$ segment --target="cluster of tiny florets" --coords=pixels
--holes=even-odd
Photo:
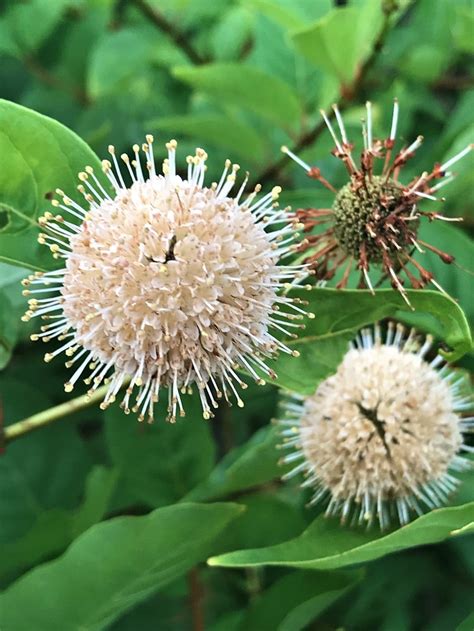
[[[374,263],[383,263],[383,257],[380,245],[380,235],[375,228],[376,223],[381,223],[399,208],[403,200],[403,189],[399,184],[374,175],[371,180],[355,192],[351,183],[347,184],[341,188],[336,197],[333,205],[334,219],[334,234],[340,245],[347,255],[357,258],[362,248],[366,251],[367,259]],[[406,252],[410,253],[413,247],[411,240],[415,235],[415,230],[420,222],[416,221],[411,224],[409,231],[398,231],[398,240],[395,244],[393,229],[387,227],[388,233],[384,235],[388,252],[395,254],[402,249]],[[382,196],[388,200],[383,206],[379,203]],[[374,222],[374,228],[368,232],[368,227]],[[379,230],[384,230],[380,224]]]
[[[337,126],[333,126],[326,112],[320,111],[336,146],[332,154],[343,162],[350,180],[338,191],[323,177],[320,168],[307,164],[286,147],[281,149],[306,170],[309,177],[317,180],[336,196],[331,208],[310,208],[296,210],[296,217],[304,226],[306,237],[300,244],[300,252],[307,252],[306,262],[311,265],[318,279],[326,281],[336,278],[338,288],[347,288],[352,272],[359,270],[359,287],[374,290],[372,279],[373,268],[378,271],[378,282],[388,279],[394,288],[398,290],[409,305],[409,300],[405,287],[406,282],[416,290],[431,284],[443,291],[431,272],[424,268],[413,255],[415,251],[422,253],[427,249],[439,256],[444,263],[452,263],[455,257],[419,239],[420,219],[454,221],[461,219],[447,217],[436,211],[426,212],[419,207],[420,202],[427,199],[438,202],[437,191],[454,179],[451,167],[470,152],[473,145],[468,146],[443,164],[435,164],[431,171],[424,172],[404,184],[399,177],[403,169],[423,142],[423,137],[419,136],[410,144],[395,152],[399,110],[398,101],[395,100],[390,131],[386,138],[378,139],[373,136],[372,107],[370,102],[366,103],[367,117],[362,123],[364,147],[357,161],[353,154],[354,145],[348,138],[342,117],[337,106],[332,106]]]
[[[431,338],[418,345],[413,331],[405,338],[402,326],[390,326],[386,341],[382,343],[380,328],[375,328],[375,340],[371,330],[364,330],[348,352],[335,373],[320,384],[314,395],[289,401],[286,406],[287,416],[282,421],[285,444],[292,452],[282,460],[286,462],[299,461],[289,476],[302,471],[306,477],[304,485],[315,489],[313,501],[327,501],[327,515],[340,515],[343,520],[371,524],[376,518],[383,529],[393,516],[402,524],[407,523],[412,514],[421,514],[423,508],[434,508],[446,502],[456,487],[458,481],[450,472],[469,468],[469,461],[457,454],[462,449],[469,450],[463,443],[462,433],[472,420],[461,418],[460,414],[470,403],[459,391],[459,384],[446,366],[438,370],[443,359],[438,355],[428,362],[426,358],[432,344]]]
[[[64,344],[44,357],[48,361],[63,352],[68,356],[67,366],[76,368],[64,388],[70,392],[81,377],[90,385],[90,395],[103,383],[109,384],[102,408],[114,401],[121,388],[128,385],[122,405],[127,413],[132,409],[143,419],[154,420],[154,404],[159,400],[161,387],[167,389],[169,420],[185,414],[182,398],[196,383],[205,418],[210,418],[220,398],[234,398],[239,406],[244,405],[236,387],[246,388],[237,371],[245,371],[261,384],[264,376],[276,376],[264,361],[280,351],[295,354],[272,330],[291,338],[304,313],[300,301],[279,292],[306,275],[305,265],[278,266],[279,259],[294,251],[295,226],[286,209],[278,208],[279,187],[262,196],[258,187],[243,199],[246,177],[235,196],[230,196],[239,166],[227,162],[220,181],[208,187],[204,185],[207,154],[201,149],[188,158],[188,177],[177,175],[175,163],[176,141],[167,144],[168,157],[164,162],[162,175],[155,172],[151,135],[143,147],[147,162],[147,178],[142,170],[138,146],[134,146],[135,158],[132,162],[125,153],[121,157],[127,172],[121,170],[113,147],[109,148],[113,162],[103,160],[103,169],[111,186],[110,192],[89,167],[79,175],[79,189],[89,206],[85,209],[59,190],[54,206],[68,212],[68,219],[48,212],[40,221],[45,230],[38,239],[49,246],[54,256],[65,260],[62,269],[42,275],[36,274],[25,280],[25,294],[31,295],[26,320],[35,315],[51,321],[33,339],[59,338]],[[49,294],[44,298],[34,294]]]

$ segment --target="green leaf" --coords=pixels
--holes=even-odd
[[[77,506],[83,493],[84,483],[90,464],[90,458],[74,427],[68,423],[44,428],[8,445],[0,458],[0,542],[10,541],[23,535],[32,527],[44,511],[59,508],[69,509]],[[41,391],[25,383],[4,376],[0,380],[0,388],[5,418],[10,423],[51,406],[51,401]]]
[[[461,7],[455,7],[456,13],[456,19],[453,36],[456,46],[463,52],[470,54],[474,53],[474,40],[473,36],[474,30],[474,16],[472,11],[472,7]]]
[[[143,73],[146,67],[156,62],[157,65],[168,66],[182,63],[184,58],[178,49],[165,39],[157,39],[155,31],[142,28],[126,28],[115,32],[108,33],[102,38],[92,52],[87,80],[88,92],[93,98],[99,98],[107,94],[120,92],[120,90],[126,90],[130,81]],[[128,51],[126,55],[122,54],[124,50]]]
[[[474,324],[474,302],[472,298],[472,275],[474,271],[474,241],[461,229],[447,223],[435,222],[431,223],[424,223],[420,228],[420,238],[426,242],[446,252],[455,256],[455,264],[444,264],[439,257],[425,248],[425,252],[419,256],[418,260],[434,274],[437,281],[453,299],[457,301],[465,313],[468,321]]]
[[[252,35],[252,30],[254,19],[254,14],[246,8],[242,6],[235,6],[225,13],[212,32],[211,41],[215,59],[222,61],[238,58],[239,54],[250,39]]]
[[[244,548],[252,548],[262,546],[275,545],[301,534],[308,524],[307,513],[302,506],[293,504],[282,496],[277,495],[275,489],[268,485],[268,491],[255,492],[244,495],[239,494],[239,504],[246,508],[242,517],[229,529],[224,533],[219,552]]]
[[[255,67],[240,64],[224,63],[220,64],[216,63],[198,67],[182,66],[174,68],[173,73],[176,78],[206,93],[220,103],[243,107],[260,115],[278,124],[291,127],[299,124],[301,112],[298,100],[288,84],[276,77],[270,75]]]
[[[0,210],[5,213],[6,221],[0,231],[0,261],[35,269],[51,269],[58,266],[47,248],[37,243],[38,228],[36,219],[51,206],[46,198],[57,188],[61,188],[72,198],[80,202],[81,196],[76,190],[78,173],[88,164],[100,171],[100,162],[90,148],[74,133],[55,121],[11,102],[0,100],[0,155],[4,156],[0,175]]]
[[[457,626],[456,631],[471,631],[474,627],[474,610],[462,623]]]
[[[449,65],[449,59],[434,39],[433,43],[427,43],[416,47],[409,56],[404,59],[401,65],[401,72],[408,77],[413,80],[426,83],[433,82],[444,72]]]
[[[312,320],[306,320],[305,333],[295,340],[284,340],[287,345],[301,354],[297,359],[282,353],[275,362],[269,362],[269,366],[277,372],[278,376],[275,383],[285,388],[307,394],[312,393],[319,382],[331,373],[335,371],[347,349],[347,344],[361,327],[374,323],[384,318],[391,317],[400,319],[408,314],[411,319],[413,313],[397,291],[386,289],[376,291],[376,295],[364,290],[341,290],[321,288],[314,288],[308,291],[301,288],[293,290],[293,295],[309,301],[308,312],[313,312],[316,317]],[[440,335],[451,350],[445,353],[448,360],[454,361],[470,350],[472,345],[469,327],[462,309],[450,298],[438,292],[426,290],[420,291],[408,290],[407,294],[417,316],[421,314],[430,314],[430,320],[422,320],[429,332]]]
[[[210,425],[202,417],[202,410],[198,398],[192,397],[186,405],[186,417],[173,424],[165,422],[166,410],[164,403],[157,410],[157,421],[152,425],[137,422],[135,418],[125,416],[122,410],[117,406],[108,409],[105,415],[105,428],[107,444],[112,462],[120,472],[121,483],[129,493],[152,507],[176,502],[208,476],[214,465],[215,449],[210,430]]]
[[[12,53],[21,56],[28,52],[34,52],[51,33],[60,20],[65,9],[70,2],[66,0],[29,0],[25,2],[17,2],[9,7],[2,20],[2,27],[8,34],[11,43],[7,50]]]
[[[473,217],[473,212],[472,207],[474,184],[474,156],[472,152],[456,164],[456,176],[446,189],[447,198],[446,203],[447,209],[445,213],[459,217]],[[457,154],[471,144],[474,136],[474,122],[472,122],[464,130],[456,136],[452,144],[440,159],[441,163]]]
[[[185,496],[185,501],[205,501],[221,497],[230,493],[251,488],[272,480],[282,475],[282,469],[278,464],[279,455],[276,448],[280,440],[277,430],[273,427],[265,427],[255,433],[247,443],[233,450],[222,459],[206,480],[197,486]]]
[[[232,567],[251,567],[263,565],[272,565],[287,566],[305,569],[335,569],[369,561],[405,549],[439,542],[462,533],[462,529],[474,521],[474,502],[461,506],[438,509],[420,517],[413,522],[389,534],[366,533],[341,527],[337,521],[327,519],[322,516],[318,517],[304,533],[295,539],[273,546],[257,549],[235,551],[209,559],[208,563],[213,566]]]
[[[162,117],[148,122],[149,128],[167,132],[173,137],[184,135],[190,136],[194,139],[205,140],[232,152],[232,156],[238,156],[248,162],[258,162],[263,159],[264,147],[262,137],[249,125],[231,116],[218,114],[190,114],[181,116]]]
[[[302,29],[309,21],[313,21],[322,17],[332,8],[332,4],[331,0],[320,0],[316,3],[311,0],[300,0],[297,4],[291,0],[244,0],[245,5],[254,8],[267,17],[286,30],[291,29]]]
[[[349,590],[357,584],[362,576],[362,572],[321,572],[297,571],[289,574],[280,579],[258,597],[249,607],[238,628],[241,631],[259,631],[263,629],[271,629],[275,631],[299,631],[303,629]]]
[[[296,10],[295,12],[296,7],[289,8],[277,2],[270,0],[244,0],[245,4],[257,10],[271,19],[281,26],[287,29],[302,29],[305,25],[305,21],[301,15]]]
[[[77,536],[102,519],[106,511],[117,481],[117,475],[115,471],[106,469],[102,467],[95,467],[86,480],[85,499],[79,508],[70,511],[55,509],[40,513],[36,522],[23,538],[4,544],[0,544],[0,576],[18,569],[34,565],[43,559],[63,550]]]
[[[28,270],[0,263],[0,370],[4,368],[10,359],[15,344],[19,338],[21,331],[27,328],[21,321],[21,316],[26,309],[26,300],[22,295],[22,288],[20,281],[28,275]]]
[[[105,628],[126,611],[181,575],[209,554],[216,536],[242,511],[237,504],[216,504],[210,505],[182,504],[159,509],[143,517],[122,517],[93,526],[76,540],[61,558],[34,569],[16,582],[0,596],[0,627],[6,631],[25,628],[43,631],[59,628],[63,631],[98,631]]]
[[[383,20],[380,0],[368,0],[362,8],[346,7],[334,9],[322,18],[301,30],[293,33],[292,38],[297,49],[312,63],[337,77],[341,83],[348,85],[354,80],[357,69],[370,53],[374,42],[380,29]]]

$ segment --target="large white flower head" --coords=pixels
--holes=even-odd
[[[219,398],[235,398],[239,406],[243,405],[235,384],[245,387],[237,371],[244,370],[262,384],[262,375],[275,376],[264,360],[279,351],[294,354],[272,331],[290,334],[304,314],[300,301],[279,293],[281,289],[305,277],[305,265],[279,266],[278,261],[294,249],[295,228],[286,209],[278,209],[279,186],[262,196],[259,187],[244,197],[247,175],[234,197],[230,197],[239,167],[227,161],[220,182],[204,186],[207,153],[201,149],[187,159],[188,167],[186,179],[177,174],[175,162],[176,141],[167,142],[168,158],[164,160],[162,174],[156,173],[151,135],[142,147],[146,156],[148,175],[141,166],[138,144],[134,146],[134,161],[123,153],[121,169],[113,147],[109,147],[112,161],[104,160],[102,166],[115,192],[110,195],[90,166],[79,174],[80,189],[87,203],[86,210],[59,190],[60,199],[52,203],[70,216],[47,214],[39,221],[44,228],[39,240],[49,246],[55,257],[64,259],[64,266],[56,271],[33,275],[24,281],[26,295],[31,295],[25,320],[37,315],[49,321],[33,339],[60,339],[64,344],[44,357],[48,361],[63,352],[70,357],[66,365],[76,367],[64,388],[69,392],[82,376],[93,393],[104,381],[109,384],[102,408],[113,402],[121,387],[129,381],[122,407],[152,421],[161,388],[168,388],[169,420],[185,414],[181,395],[197,384],[205,419],[210,418]]]
[[[314,394],[306,398],[294,397],[285,404],[286,415],[281,421],[284,445],[292,451],[282,459],[284,463],[297,462],[287,477],[303,472],[306,478],[303,484],[315,490],[311,503],[327,501],[326,515],[340,515],[342,523],[348,521],[370,524],[376,519],[383,530],[393,517],[402,524],[407,523],[413,514],[421,514],[424,508],[432,509],[446,502],[458,483],[452,472],[465,470],[471,463],[458,452],[473,450],[464,444],[462,432],[472,425],[472,418],[463,418],[459,415],[472,404],[460,391],[461,380],[443,362],[443,358],[438,354],[428,361],[426,357],[432,346],[431,337],[419,344],[413,330],[406,337],[403,326],[390,324],[384,343],[380,327],[365,329],[357,337],[335,373],[320,384]]]

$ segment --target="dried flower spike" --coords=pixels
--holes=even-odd
[[[333,106],[338,132],[334,127],[326,113],[321,113],[335,144],[333,155],[342,160],[349,174],[349,182],[338,191],[321,175],[320,169],[308,165],[285,146],[282,150],[307,171],[308,176],[319,181],[336,195],[331,208],[312,208],[296,210],[297,220],[304,224],[308,236],[301,242],[299,251],[309,253],[306,261],[310,263],[320,280],[331,280],[341,267],[341,276],[337,284],[340,289],[347,286],[350,273],[356,267],[360,272],[359,287],[374,291],[370,273],[373,267],[381,270],[381,278],[388,278],[394,288],[402,294],[406,302],[410,305],[404,286],[404,276],[413,288],[420,289],[430,283],[444,291],[431,274],[413,256],[414,249],[422,253],[425,248],[437,254],[444,263],[453,263],[454,257],[419,239],[418,232],[421,218],[425,217],[431,220],[460,221],[435,212],[427,212],[419,209],[419,202],[425,199],[437,201],[436,192],[451,181],[455,175],[449,169],[472,150],[472,144],[443,164],[435,164],[430,172],[424,172],[404,185],[399,179],[401,171],[423,141],[422,135],[409,145],[394,153],[399,113],[399,102],[395,99],[389,136],[382,140],[373,137],[372,106],[368,101],[366,105],[367,119],[362,121],[363,149],[357,163],[353,154],[354,146],[348,138],[342,117],[337,106]],[[313,228],[328,227],[317,234],[312,234]]]
[[[44,231],[38,239],[49,247],[55,257],[64,259],[64,267],[56,271],[33,275],[22,281],[30,298],[25,320],[37,315],[48,321],[32,339],[59,339],[63,345],[44,356],[47,362],[63,352],[68,356],[67,366],[76,368],[64,389],[69,393],[82,376],[94,392],[102,382],[110,384],[102,408],[113,402],[121,387],[129,382],[122,405],[126,413],[132,410],[152,422],[161,387],[168,389],[169,421],[185,414],[181,394],[189,393],[194,382],[198,386],[204,418],[210,418],[219,398],[234,397],[240,407],[243,403],[235,386],[246,387],[236,371],[241,368],[262,384],[261,375],[276,376],[264,361],[278,352],[297,354],[271,333],[272,329],[294,337],[294,330],[302,327],[303,301],[280,294],[280,290],[302,279],[307,273],[304,265],[278,266],[279,259],[294,251],[295,227],[286,209],[278,208],[279,187],[260,197],[260,186],[243,198],[247,175],[234,198],[230,196],[239,166],[227,161],[219,183],[204,186],[207,154],[201,149],[187,159],[187,179],[176,174],[174,139],[167,144],[168,157],[163,164],[163,174],[156,174],[151,135],[142,147],[149,177],[141,166],[139,145],[134,145],[134,161],[123,153],[121,169],[113,146],[108,147],[112,158],[101,163],[114,192],[110,195],[90,166],[79,174],[86,210],[58,189],[59,199],[52,204],[66,212],[66,217],[48,212],[39,220]],[[125,176],[131,180],[130,186],[125,185]]]
[[[422,343],[418,343],[413,329],[406,337],[403,326],[390,323],[384,343],[380,326],[362,330],[334,374],[319,385],[314,395],[305,398],[294,396],[285,403],[285,417],[279,421],[284,439],[283,447],[292,450],[281,460],[285,463],[297,463],[287,478],[301,472],[306,476],[303,485],[315,490],[311,504],[321,501],[327,502],[326,515],[341,515],[341,521],[371,525],[376,519],[382,530],[388,526],[392,517],[401,524],[407,523],[414,514],[420,515],[426,508],[433,509],[445,503],[458,484],[451,472],[467,470],[471,462],[459,455],[460,451],[474,451],[463,443],[462,432],[472,427],[474,418],[462,418],[460,414],[471,407],[471,401],[460,392],[461,380],[444,364],[440,354],[426,360],[433,343],[429,337]]]

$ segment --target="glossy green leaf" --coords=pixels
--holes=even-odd
[[[456,631],[471,631],[474,627],[474,610],[462,623],[457,626]]]
[[[474,15],[471,7],[455,7],[456,13],[456,20],[454,30],[454,40],[458,48],[462,51],[469,54],[474,53],[474,40],[473,36],[474,30]]]
[[[442,49],[434,42],[418,46],[412,55],[406,57],[401,66],[401,72],[412,80],[426,83],[435,81],[447,67],[449,60]]]
[[[472,288],[474,269],[474,240],[459,227],[446,223],[433,222],[427,223],[420,227],[420,238],[430,244],[456,257],[454,264],[444,264],[439,257],[425,248],[425,253],[419,255],[418,260],[435,275],[436,280],[459,305],[463,309],[470,324],[474,324],[474,302],[472,298]]]
[[[22,295],[22,291],[21,280],[29,274],[28,270],[8,265],[0,262],[0,371],[6,366],[11,356],[14,347],[21,334],[21,331],[27,328],[21,321],[21,316],[27,308],[26,300]]]
[[[185,498],[186,501],[203,501],[222,497],[230,493],[247,489],[264,483],[279,477],[282,473],[281,467],[278,465],[279,455],[276,447],[280,440],[275,427],[267,427],[257,431],[246,444],[236,448],[223,458],[211,473],[208,478],[188,493]]]
[[[285,81],[293,90],[300,102],[304,112],[313,112],[319,107],[326,107],[332,103],[337,96],[339,86],[332,76],[316,68],[300,54],[292,44],[288,32],[290,21],[283,17],[285,13],[299,16],[303,25],[311,22],[324,14],[329,3],[325,0],[316,3],[312,2],[304,2],[294,3],[283,0],[269,2],[258,2],[256,8],[258,12],[255,23],[253,44],[248,57],[248,63],[264,71]],[[282,143],[288,144],[288,138],[280,135],[279,142],[275,133],[275,155]],[[283,8],[283,15],[276,17],[274,7],[279,14]],[[302,118],[302,125],[311,123]]]
[[[265,118],[285,127],[292,127],[299,122],[300,114],[300,107],[297,99],[289,85],[280,79],[251,66],[243,66],[239,64],[224,63],[220,64],[215,63],[199,67],[183,66],[176,67],[173,72],[176,78],[209,95],[219,103],[228,105],[239,106],[254,112]]]
[[[245,4],[259,11],[273,20],[281,26],[290,29],[301,29],[305,26],[305,22],[302,16],[298,12],[296,6],[292,7],[284,6],[283,4],[269,0],[245,0]]]
[[[210,430],[210,424],[202,418],[202,409],[198,398],[189,398],[186,404],[186,417],[178,419],[174,425],[166,422],[166,406],[161,404],[156,413],[157,421],[152,425],[141,423],[131,416],[126,416],[118,406],[108,409],[105,415],[105,428],[107,444],[112,462],[120,472],[121,485],[136,498],[154,507],[177,501],[208,476],[214,465],[215,449]]]
[[[109,33],[99,41],[92,53],[87,80],[88,92],[94,98],[99,98],[107,94],[120,92],[120,90],[126,90],[131,80],[140,75],[149,66],[153,63],[166,66],[182,63],[185,58],[167,39],[157,39],[155,30],[129,28]],[[128,54],[122,57],[120,52],[127,50]],[[117,58],[121,58],[121,62],[117,63]]]
[[[218,534],[242,511],[237,504],[216,504],[210,505],[182,504],[157,510],[143,517],[122,517],[93,526],[76,540],[61,558],[38,567],[18,580],[0,596],[0,628],[10,631],[23,628],[46,631],[56,628],[66,631],[98,631],[104,629],[123,613],[184,573],[191,567],[208,555]]]
[[[80,202],[81,196],[76,190],[78,173],[88,164],[100,171],[100,163],[89,147],[71,131],[56,121],[11,102],[0,100],[0,153],[3,157],[0,175],[0,209],[4,217],[0,231],[0,261],[34,269],[49,269],[59,266],[47,248],[37,243],[38,228],[37,218],[51,207],[47,199],[58,187]]]
[[[161,117],[151,121],[147,124],[151,130],[156,129],[168,133],[170,137],[189,136],[202,143],[202,139],[228,150],[232,156],[239,157],[249,163],[255,163],[262,159],[264,151],[264,146],[261,136],[249,125],[238,120],[219,114],[197,114],[183,116]]]
[[[289,574],[280,579],[264,592],[251,604],[238,627],[239,631],[260,631],[264,629],[271,629],[275,631],[299,631],[306,628],[309,623],[315,619],[338,599],[357,584],[363,574],[359,572],[314,572],[297,571]]]
[[[307,394],[313,393],[318,382],[335,371],[347,349],[347,345],[360,328],[388,317],[399,318],[413,313],[399,293],[393,290],[378,290],[374,296],[369,291],[359,290],[343,290],[314,288],[309,291],[302,289],[293,290],[296,295],[309,302],[307,310],[315,314],[314,320],[305,320],[306,326],[304,333],[294,340],[284,341],[288,346],[300,353],[298,359],[282,353],[275,362],[268,362],[278,375],[277,384],[285,388]],[[464,313],[455,301],[438,292],[408,290],[407,294],[417,316],[421,314],[429,314],[430,320],[423,323],[428,327],[428,332],[441,335],[443,340],[451,350],[445,354],[449,360],[454,361],[470,350],[472,346],[470,331]]]
[[[292,38],[295,45],[302,54],[315,65],[334,75],[344,84],[348,85],[354,80],[357,68],[369,55],[382,23],[382,12],[381,3],[377,0],[367,0],[362,7],[344,7],[335,9],[311,25],[293,33]]]
[[[332,4],[331,0],[319,0],[315,2],[311,0],[300,0],[297,4],[291,0],[244,0],[246,5],[255,9],[272,20],[287,31],[290,30],[302,29],[307,23],[323,17],[327,13],[332,9]]]
[[[226,530],[221,540],[222,546],[218,552],[237,549],[253,548],[278,544],[302,533],[308,525],[307,512],[301,505],[291,502],[293,498],[288,499],[277,493],[277,485],[268,484],[260,489],[249,489],[248,495],[237,494],[239,502],[245,509],[244,514],[231,528]]]
[[[106,469],[102,467],[95,467],[87,477],[84,502],[77,509],[69,510],[53,509],[39,513],[37,520],[25,536],[7,543],[0,544],[0,576],[25,567],[31,566],[48,557],[66,548],[73,539],[103,518],[108,506],[117,481],[117,475],[115,471]]]
[[[463,529],[474,521],[474,502],[462,506],[437,509],[418,518],[413,522],[389,534],[370,533],[344,528],[335,520],[318,517],[308,529],[298,538],[271,547],[232,552],[209,559],[208,563],[213,566],[236,567],[250,567],[262,565],[277,565],[295,567],[305,569],[335,569],[369,561],[402,550],[421,545],[436,543],[463,533]]]
[[[0,458],[0,542],[12,541],[26,534],[33,526],[45,511],[58,508],[71,509],[78,505],[82,496],[86,477],[91,463],[84,444],[79,437],[73,425],[63,424],[44,428],[7,445]],[[0,393],[6,425],[51,406],[51,402],[45,394],[27,383],[10,378],[4,373],[0,378]]]
[[[254,18],[254,14],[245,7],[237,5],[224,14],[222,18],[212,31],[211,42],[215,59],[221,61],[236,59],[245,47],[251,41]]]
[[[28,2],[13,2],[2,18],[2,27],[8,34],[11,43],[8,52],[22,57],[26,52],[36,50],[51,33],[60,20],[63,13],[69,3],[69,0],[28,0]]]

